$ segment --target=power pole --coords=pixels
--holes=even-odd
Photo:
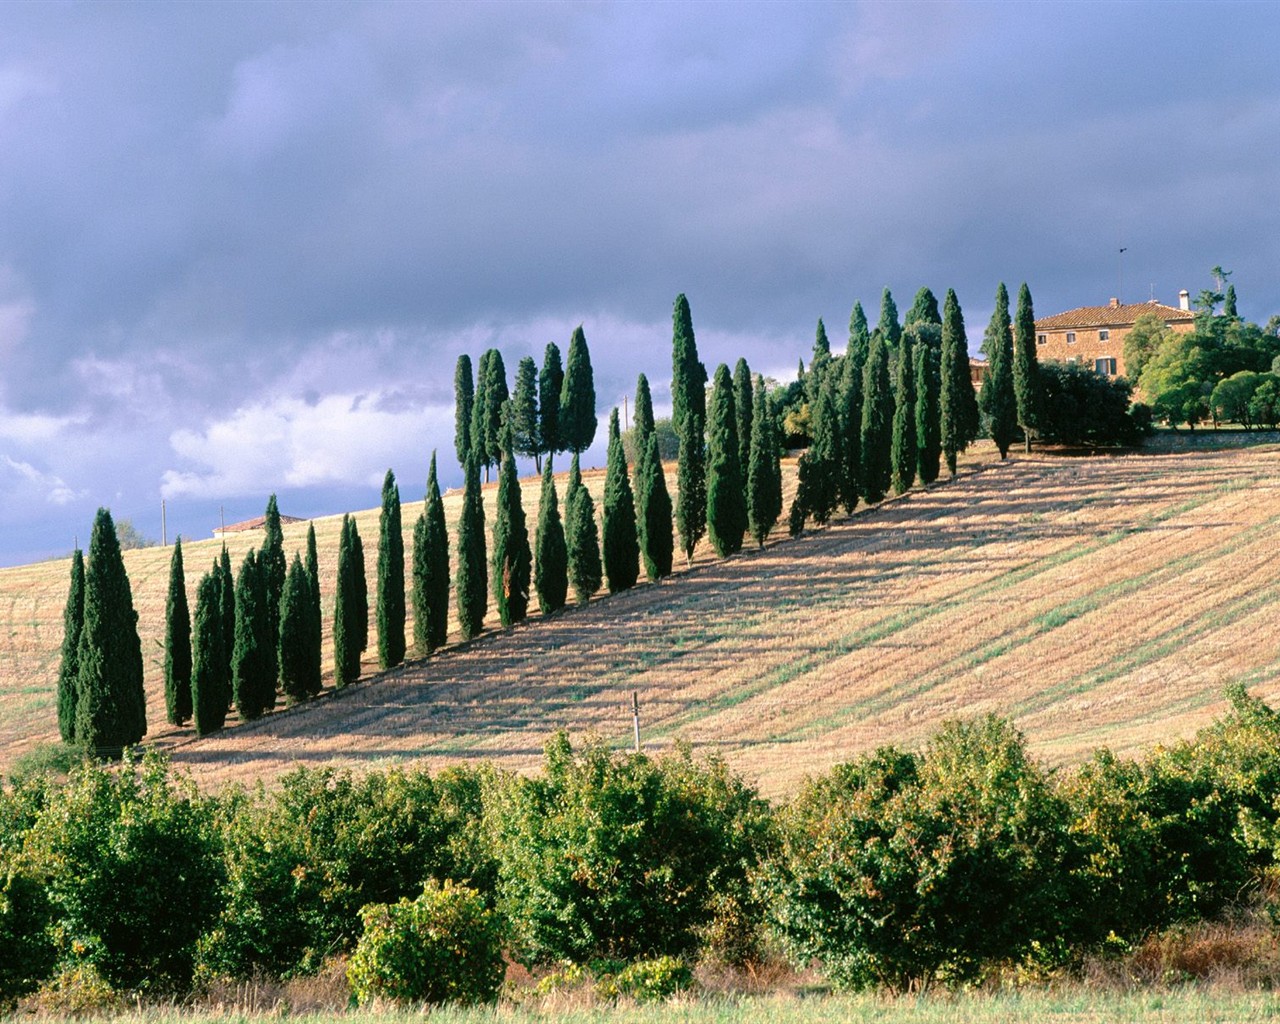
[[[167,518],[166,501],[162,498],[161,516],[162,520],[162,537],[161,546],[167,546]]]
[[[638,693],[633,690],[632,699],[632,706],[634,737],[634,752],[638,754],[641,752],[640,725],[638,699]]]

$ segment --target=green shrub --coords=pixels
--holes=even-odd
[[[48,898],[42,882],[12,863],[7,864],[0,858],[0,1010],[12,1006],[17,999],[35,990],[52,972],[56,962],[56,952],[49,933],[51,914]]]
[[[683,960],[668,956],[656,958],[636,961],[628,965],[613,977],[619,995],[632,998],[639,1002],[661,1001],[693,986],[693,973]]]
[[[480,895],[468,887],[430,881],[416,900],[401,899],[397,904],[370,904],[361,909],[364,931],[348,964],[348,977],[355,997],[361,1004],[375,998],[400,1002],[471,1004],[494,1001],[505,973],[499,920],[493,911],[486,908]]]

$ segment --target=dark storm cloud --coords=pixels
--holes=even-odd
[[[586,323],[604,408],[620,399],[641,369],[666,384],[671,298],[689,293],[704,355],[782,372],[808,350],[820,314],[838,347],[855,297],[874,315],[886,284],[904,309],[919,284],[957,288],[976,339],[998,280],[1031,282],[1041,313],[1124,295],[1172,301],[1181,286],[1197,291],[1215,262],[1233,268],[1244,314],[1261,320],[1280,308],[1277,263],[1280,113],[1271,47],[1280,18],[1271,4],[893,4],[854,5],[206,4],[8,5],[0,9],[0,353],[5,361],[0,439],[0,526],[87,519],[98,502],[204,501],[286,488],[324,512],[398,460],[451,449],[451,369],[458,352],[502,346],[509,365]]]

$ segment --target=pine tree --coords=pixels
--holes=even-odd
[[[636,471],[636,511],[640,550],[646,574],[651,581],[671,574],[674,548],[672,502],[667,488],[656,435],[651,431],[645,440]]]
[[[472,363],[469,356],[464,353],[458,357],[455,372],[455,449],[460,465],[466,466],[471,450],[471,423],[473,411],[475,389],[473,379]]]
[[[284,692],[291,703],[303,700],[313,692],[311,642],[312,618],[309,576],[300,558],[296,555],[290,567],[281,606],[280,641],[278,651],[279,674]]]
[[[186,591],[181,541],[179,537],[175,542],[171,558],[169,583],[166,606],[166,630],[164,674],[167,721],[180,727],[191,718],[193,712],[191,690],[192,653],[191,621]]]
[[[78,650],[84,619],[85,577],[85,567],[82,551],[77,547],[72,554],[70,583],[67,600],[64,610],[64,631],[57,691],[57,709],[60,734],[63,741],[70,744],[76,742],[76,729],[75,725],[78,696],[79,675]]]
[[[220,607],[222,631],[222,642],[221,649],[223,660],[221,675],[217,677],[221,682],[226,709],[230,709],[233,697],[232,688],[232,658],[235,640],[235,582],[232,570],[229,553],[224,542],[217,565],[217,569],[220,589]]]
[[[307,636],[309,662],[307,674],[307,695],[318,694],[322,687],[322,642],[323,634],[322,609],[316,540],[314,524],[309,522],[307,538],[307,550],[305,568],[307,577],[310,606],[309,632]]]
[[[405,563],[400,496],[394,473],[389,468],[383,481],[377,573],[376,614],[377,618],[379,665],[384,671],[401,663],[404,659],[406,647],[405,631],[406,613],[404,567]]]
[[[894,409],[891,451],[891,486],[895,494],[902,494],[911,487],[915,480],[919,456],[915,422],[917,400],[914,367],[913,331],[905,331],[900,341],[900,347],[894,370]]]
[[[548,343],[545,350],[543,364],[539,374],[538,387],[539,431],[543,453],[552,454],[565,450],[559,426],[560,397],[563,387],[564,375],[560,350],[554,343]]]
[[[672,382],[673,424],[678,435],[683,439],[685,435],[684,425],[686,417],[691,413],[697,416],[700,431],[706,421],[705,390],[707,375],[704,365],[699,361],[689,305],[686,296],[682,293],[676,297],[673,312],[673,377]],[[702,441],[700,433],[697,440],[699,448]]]
[[[903,325],[904,329],[910,326],[921,324],[934,324],[941,326],[942,320],[936,298],[928,287],[923,287],[918,290],[914,298],[913,304],[905,316]]]
[[[848,347],[842,362],[842,377],[838,403],[843,434],[843,456],[839,487],[841,503],[847,512],[852,513],[861,495],[861,427],[865,368],[870,350],[870,334],[866,318],[860,303],[856,301],[850,318]]]
[[[677,475],[676,523],[686,561],[691,562],[696,545],[705,532],[707,500],[705,470],[705,454],[702,419],[694,408],[686,413],[680,433]]]
[[[274,650],[268,647],[270,640],[265,567],[251,549],[246,555],[237,578],[235,592],[236,616],[235,643],[232,656],[232,685],[235,707],[241,719],[247,721],[261,717],[268,706],[266,695],[269,686],[273,704],[277,670]]]
[[[215,562],[214,569],[202,578],[198,587],[193,629],[192,695],[194,728],[197,736],[205,736],[224,727],[227,710],[227,691],[229,687],[224,675],[227,657],[223,649],[224,641],[222,600],[223,585],[221,567]]]
[[[503,409],[509,397],[505,366],[501,353],[496,349],[490,349],[481,355],[475,400],[472,415],[471,445],[473,453],[478,454],[488,481],[490,468],[498,465],[502,457]]]
[[[553,460],[549,453],[543,473],[536,538],[535,588],[538,594],[540,608],[544,616],[565,607],[568,587],[568,557],[564,528],[559,511],[552,464]]]
[[[355,571],[354,538],[350,516],[344,515],[340,533],[333,624],[333,641],[335,686],[340,689],[359,678],[361,665],[357,620],[359,607]]]
[[[473,458],[466,468],[463,501],[457,536],[457,562],[455,590],[459,623],[463,640],[470,640],[481,632],[487,608],[487,590],[488,586],[484,529],[484,516],[477,461]]]
[[[833,374],[827,374],[819,388],[811,419],[811,444],[802,456],[805,474],[805,498],[802,506],[807,516],[811,516],[817,524],[822,525],[828,522],[841,500],[840,476],[841,468],[845,463],[840,411],[836,398],[836,382]]]
[[[541,471],[542,444],[537,400],[538,370],[535,360],[530,355],[521,359],[518,365],[511,409],[514,452],[518,454],[534,458],[537,469]]]
[[[736,413],[732,379],[727,365],[720,364],[715,373],[712,390],[708,436],[707,505],[708,536],[718,555],[725,557],[740,551],[747,526],[745,487],[739,455]]]
[[[1013,373],[1013,346],[1007,289],[1002,281],[998,286],[995,307],[984,338],[984,346],[989,360],[989,372],[980,393],[980,408],[987,418],[989,432],[1003,460],[1006,456],[1017,430],[1017,409]]]
[[[864,371],[862,417],[860,443],[862,497],[870,504],[881,501],[890,485],[893,406],[889,379],[887,342],[878,326],[872,333],[868,359]]]
[[[883,290],[879,321],[877,326],[890,353],[896,352],[901,338],[901,328],[898,317],[898,310],[888,287]]]
[[[917,472],[922,483],[929,484],[936,480],[939,472],[941,452],[939,409],[941,383],[940,376],[940,363],[941,327],[935,324],[917,321],[904,335],[911,334],[914,357],[913,371],[916,387],[915,425],[917,448]]]
[[[521,491],[512,450],[508,448],[500,469],[494,530],[491,575],[494,599],[501,623],[507,626],[524,621],[527,616],[532,568],[532,558]]]
[[[283,548],[283,534],[276,496],[272,494],[268,501],[265,516],[265,538],[259,557],[259,561],[266,588],[266,611],[270,649],[273,653],[278,645],[280,604],[287,574],[287,561]]]
[[[745,485],[750,463],[750,449],[754,410],[754,401],[752,379],[750,369],[745,358],[739,358],[735,365],[733,377],[733,388],[737,430],[739,445],[739,463]]]
[[[940,362],[940,429],[941,445],[948,469],[952,476],[956,474],[957,454],[964,450],[976,432],[977,409],[971,377],[966,335],[962,312],[953,288],[948,290],[944,303],[942,346]]]
[[[1030,454],[1032,438],[1038,428],[1041,399],[1041,387],[1036,346],[1035,318],[1031,294],[1025,281],[1019,289],[1014,332],[1013,379],[1017,410],[1017,421],[1023,432],[1026,452]]]
[[[449,583],[449,545],[437,475],[436,455],[433,451],[428,477],[425,507],[415,526],[414,539],[414,628],[415,646],[419,654],[428,654],[444,644],[447,638]]]
[[[754,405],[749,457],[747,498],[749,531],[759,546],[763,547],[766,539],[781,513],[780,477],[775,491],[779,455],[777,440],[774,431],[774,419],[762,377],[757,376],[754,392]]]
[[[596,525],[594,503],[589,492],[581,480],[577,454],[572,460],[566,494],[565,534],[568,557],[568,575],[578,603],[585,604],[599,589],[603,581],[603,568],[600,555],[599,537]]]
[[[590,356],[582,326],[578,325],[572,334],[560,400],[559,428],[564,448],[578,455],[591,445],[597,430],[595,389]]]
[[[620,435],[618,411],[614,407],[610,416],[605,488],[602,523],[603,531],[603,566],[610,593],[616,593],[634,587],[639,575],[639,549],[636,508],[626,457]]]
[[[354,634],[357,640],[359,654],[363,655],[368,649],[370,609],[369,604],[366,564],[363,543],[358,530],[356,519],[351,517],[348,528],[351,534],[352,568],[355,602]]]
[[[649,438],[655,432],[655,424],[650,387],[646,376],[642,372],[638,378],[635,399],[635,408],[632,428],[634,433],[635,450],[637,454],[637,461]]]
[[[142,655],[131,591],[110,511],[100,507],[94,522],[85,577],[84,619],[77,651],[78,675],[75,736],[78,743],[100,753],[112,753],[139,742],[147,731]]]

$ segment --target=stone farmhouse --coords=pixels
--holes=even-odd
[[[1082,307],[1035,320],[1038,360],[1085,364],[1108,376],[1124,375],[1123,341],[1141,315],[1154,312],[1175,332],[1188,333],[1194,330],[1194,314],[1190,308],[1189,292],[1185,289],[1180,292],[1179,307],[1165,305],[1153,299],[1143,303],[1123,304],[1116,298],[1111,298],[1108,305]]]

